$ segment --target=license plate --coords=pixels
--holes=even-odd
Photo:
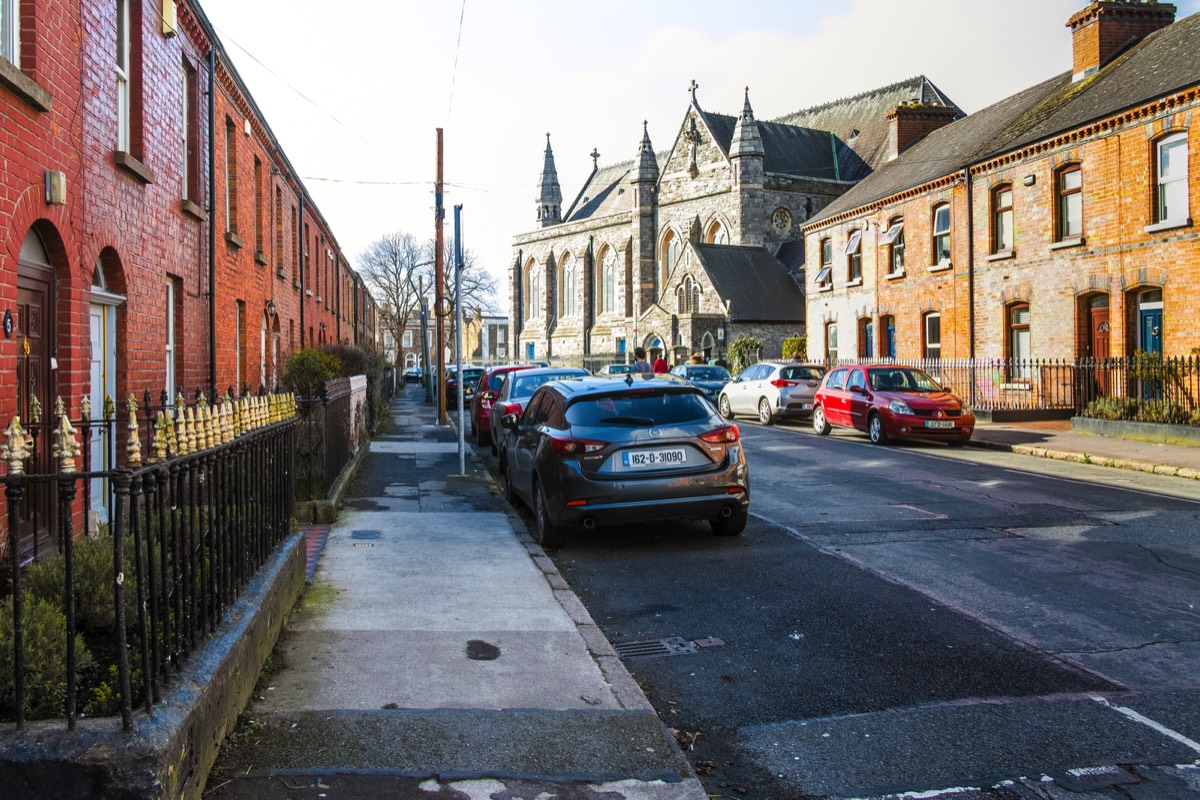
[[[938,429],[954,429],[955,423],[951,420],[929,420],[925,421],[925,428]]]
[[[646,469],[663,468],[675,466],[681,466],[686,464],[686,455],[683,447],[666,449],[652,450],[626,451],[622,453],[622,467],[629,469]]]
[[[810,410],[813,406],[809,403],[801,403],[799,407],[803,410]]]

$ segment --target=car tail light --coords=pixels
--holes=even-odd
[[[559,455],[571,457],[600,450],[607,446],[606,442],[578,439],[570,437],[550,437],[550,442]]]
[[[699,438],[703,441],[716,444],[731,443],[738,442],[740,437],[738,428],[735,424],[730,424],[700,435]]]
[[[778,378],[769,382],[773,387],[782,389],[782,388],[798,386],[800,384],[796,381],[787,380],[782,378]]]
[[[521,405],[518,403],[508,403],[504,409],[502,416],[512,414],[520,415],[522,411]]]

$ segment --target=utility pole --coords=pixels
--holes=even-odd
[[[444,219],[443,198],[443,128],[436,128],[435,230],[435,298],[437,365],[438,425],[447,425],[445,389],[445,318],[450,310],[446,308],[445,297],[443,251],[443,223]]]
[[[456,383],[457,389],[459,475],[465,477],[465,453],[464,378],[462,358],[462,296],[461,291],[463,263],[461,220],[462,205],[457,203],[454,207],[454,248],[455,270],[455,360],[458,379]]]

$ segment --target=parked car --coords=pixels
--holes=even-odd
[[[675,367],[670,373],[679,377],[700,388],[715,405],[719,399],[720,392],[731,379],[730,373],[723,367],[715,366],[689,364]]]
[[[595,374],[599,376],[624,375],[633,371],[633,366],[630,364],[614,363],[602,366]]]
[[[551,381],[588,376],[587,369],[565,367],[563,368],[529,368],[506,377],[492,406],[490,423],[492,434],[492,452],[503,460],[505,443],[508,437],[499,423],[500,419],[507,414],[519,414],[534,392],[544,384]]]
[[[402,379],[404,384],[416,383],[418,384],[423,381],[423,370],[419,367],[411,367],[404,370],[402,374]]]
[[[470,408],[478,382],[484,371],[483,367],[473,366],[463,366],[463,379],[464,410]],[[446,387],[447,409],[456,408],[459,376],[456,367],[449,367],[446,374]]]
[[[623,379],[597,377],[548,383],[536,391],[522,414],[510,413],[501,417],[509,442],[501,465],[508,497],[528,503],[536,517],[536,539],[545,547],[562,547],[573,529],[661,520],[688,519],[707,520],[717,535],[738,535],[745,530],[750,502],[748,469],[737,426],[723,419],[699,389],[674,377],[659,375],[631,375]]]
[[[490,444],[495,453],[495,445],[492,438],[491,409],[507,377],[514,372],[533,368],[532,365],[507,364],[487,367],[479,378],[475,393],[475,401],[472,405],[471,414],[471,434],[479,445]]]
[[[960,399],[920,369],[891,365],[864,365],[833,369],[825,378],[817,393],[812,417],[814,430],[821,435],[828,434],[832,425],[866,431],[874,444],[883,444],[894,437],[945,441],[952,446],[962,446],[970,440],[975,423],[972,411],[964,407]]]
[[[760,424],[769,425],[784,417],[808,417],[813,411],[815,394],[825,371],[823,366],[802,364],[786,361],[764,361],[749,367],[723,388],[719,395],[718,406],[723,416],[730,419],[737,414],[757,415]]]

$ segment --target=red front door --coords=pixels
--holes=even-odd
[[[1110,309],[1106,307],[1091,308],[1089,345],[1091,358],[1099,360],[1109,359],[1110,354]],[[1094,377],[1096,386],[1101,396],[1109,395],[1108,377],[1107,370],[1103,368],[1096,368]]]
[[[34,451],[25,468],[27,474],[52,474],[54,470],[50,425],[53,421],[53,315],[53,287],[50,281],[22,273],[18,278],[17,321],[15,336],[19,344],[16,370],[18,413],[27,428],[38,428]],[[21,563],[44,557],[52,548],[54,484],[50,483],[27,484],[20,516],[18,550]],[[34,398],[40,406],[40,424],[33,422]]]

